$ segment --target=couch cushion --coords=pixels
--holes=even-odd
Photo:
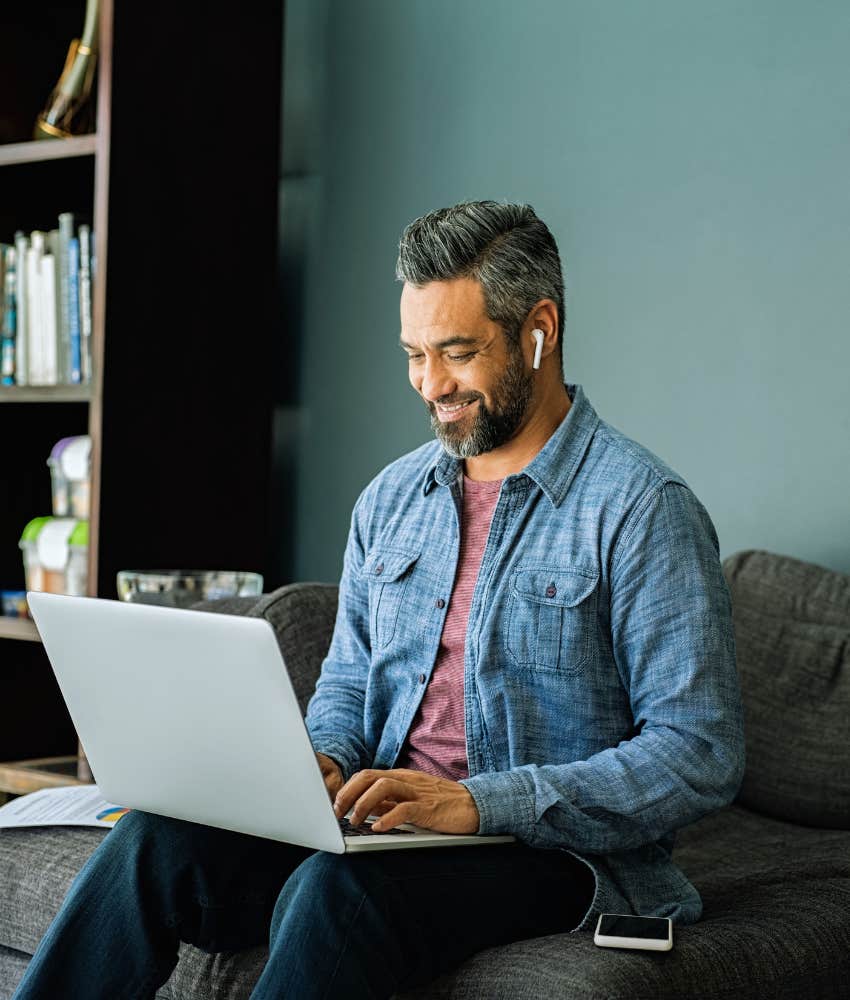
[[[0,945],[0,997],[6,998],[12,996],[20,981],[25,971],[31,956],[13,949],[9,949]]]
[[[817,826],[850,829],[850,576],[790,557],[757,550],[746,550],[729,557],[722,563],[732,596],[739,673],[744,703],[747,765],[738,801],[766,814]]]
[[[32,955],[83,863],[108,832],[105,828],[57,827],[0,830],[0,945]]]
[[[312,694],[331,639],[337,610],[338,585],[325,583],[299,582],[283,586],[257,598],[223,598],[192,605],[196,610],[264,617],[272,624],[298,700],[303,713]]]

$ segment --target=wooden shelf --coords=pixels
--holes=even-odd
[[[81,767],[81,759],[76,756],[57,757],[5,762],[0,762],[0,792],[22,795],[46,788],[91,784],[93,779],[80,777],[81,772],[89,774],[86,761]]]
[[[53,402],[89,402],[92,397],[92,387],[88,384],[84,385],[36,386],[0,386],[0,403],[11,403],[32,402],[36,403]]]
[[[55,139],[38,140],[0,145],[0,166],[18,164],[25,164],[57,159],[64,159],[95,154],[97,142],[96,133],[82,136],[65,139]]]
[[[41,641],[40,636],[34,623],[31,619],[0,616],[0,638],[9,638],[39,642]]]

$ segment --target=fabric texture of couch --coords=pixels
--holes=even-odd
[[[502,1000],[533,998],[659,998],[837,1000],[850,997],[850,613],[850,576],[782,555],[749,549],[729,557],[722,564],[731,591],[746,728],[747,770],[736,802],[679,832],[674,857],[702,894],[704,910],[700,923],[674,929],[674,948],[667,954],[596,948],[590,933],[563,934],[517,942],[480,953],[452,973],[405,997]],[[10,997],[40,939],[81,865],[108,831],[79,828],[0,831],[0,1000]],[[303,710],[328,646],[336,612],[337,586],[298,582],[258,598],[222,600],[197,607],[224,613],[264,616],[273,624]],[[212,956],[184,944],[175,973],[156,995],[163,1000],[240,1000],[248,998],[266,957],[266,948]]]

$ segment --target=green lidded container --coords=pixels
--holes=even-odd
[[[23,556],[26,585],[26,590],[85,596],[87,587],[89,524],[87,520],[46,516],[33,518],[24,528],[19,543]]]

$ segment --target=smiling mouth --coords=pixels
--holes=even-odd
[[[460,418],[472,404],[478,400],[473,399],[461,403],[450,405],[446,405],[434,404],[435,409],[438,417],[441,422],[449,422]]]

